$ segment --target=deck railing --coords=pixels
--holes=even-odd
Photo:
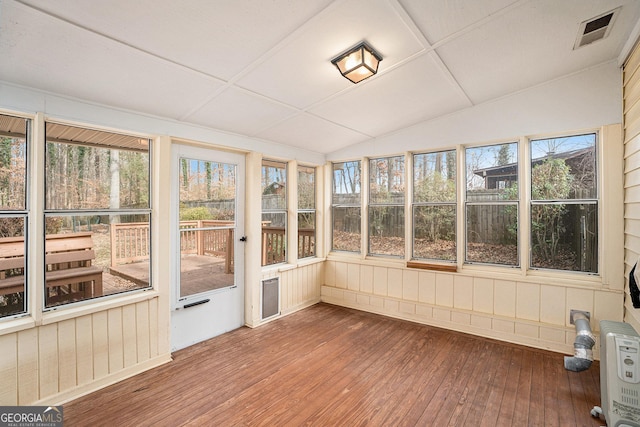
[[[286,258],[286,250],[285,227],[275,227],[267,226],[263,224],[262,229],[262,266],[285,262]]]
[[[303,258],[315,256],[315,229],[298,229],[298,259]]]
[[[214,227],[230,227],[234,223],[229,221],[201,220],[199,221],[180,221],[181,230],[180,243],[181,253],[185,254],[208,255],[225,255],[229,249],[226,242],[233,241],[231,234],[233,230],[228,228],[215,230],[203,230],[203,228]],[[149,223],[117,223],[111,224],[111,266],[139,261],[148,260],[150,251],[149,244]]]
[[[262,224],[262,265],[269,265],[284,262],[286,261],[286,250],[285,227],[274,227]],[[315,256],[315,229],[298,229],[298,259]]]
[[[111,267],[116,265],[148,260],[150,252],[149,241],[149,223],[145,222],[137,223],[112,223],[110,232],[111,246]]]
[[[214,256],[223,256],[226,261],[226,272],[233,272],[233,228],[224,228],[209,230],[205,229],[212,227],[231,227],[234,223],[230,221],[208,220],[199,220],[195,221],[180,221],[180,248],[182,254],[188,254]],[[111,227],[111,266],[149,260],[150,251],[149,242],[149,223],[113,223]],[[286,243],[284,227],[272,227],[263,222],[262,233],[262,265],[269,265],[286,261]],[[315,229],[300,229],[298,233],[298,258],[303,258],[315,255]]]

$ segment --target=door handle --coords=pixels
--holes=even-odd
[[[183,308],[184,309],[188,308],[202,304],[208,303],[210,300],[211,299],[206,299],[204,300],[203,300],[187,304],[184,305]]]
[[[247,240],[247,236],[242,236],[239,240],[242,242],[246,242]]]

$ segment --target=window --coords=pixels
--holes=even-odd
[[[261,265],[264,266],[286,262],[287,222],[286,174],[287,172],[285,163],[268,160],[263,160],[262,167],[261,181],[262,203],[262,260]]]
[[[25,289],[26,265],[27,256],[25,239],[26,233],[28,212],[26,192],[28,175],[27,170],[27,140],[29,121],[23,118],[0,115],[0,318],[25,313],[28,294]]]
[[[333,170],[332,209],[332,250],[336,251],[361,252],[361,161],[350,161],[348,162],[333,163]]]
[[[536,140],[531,141],[531,246],[530,261],[531,267],[598,273],[598,201],[596,179],[596,134],[583,135]]]
[[[404,220],[405,186],[405,167],[404,156],[369,159],[369,198],[368,215],[369,227],[368,240],[369,244],[368,253],[372,255],[386,255],[403,257],[405,253]]]
[[[458,163],[458,153],[454,150],[412,154],[413,173],[410,224],[412,234],[411,259],[518,267],[529,269],[599,273],[599,226],[600,197],[598,187],[597,133],[528,140],[522,148],[518,142],[464,148],[464,166]],[[405,258],[404,216],[405,202],[405,165],[403,156],[368,159],[367,255]],[[360,161],[333,163],[332,226],[332,250],[360,252],[361,232]],[[457,181],[461,181],[463,170],[466,183],[463,199],[458,201]],[[530,188],[520,189],[520,175],[526,177]],[[457,258],[458,244],[464,244],[464,260]],[[526,163],[519,161],[520,153],[529,151]],[[464,219],[457,218],[458,212],[464,212]],[[528,262],[521,248],[527,248]],[[524,221],[525,227],[520,226],[519,220]],[[458,223],[465,227],[458,230]]]
[[[51,307],[72,302],[150,287],[150,249],[151,243],[150,220],[150,143],[148,139],[51,123],[46,123],[45,180],[45,307]]]
[[[298,259],[316,256],[315,240],[316,216],[316,179],[315,168],[310,167],[298,166]]]
[[[413,250],[412,257],[418,259],[427,259],[447,261],[456,261],[456,150],[419,154],[414,154],[413,159]]]
[[[466,170],[466,201],[465,205],[466,223],[466,262],[519,266],[518,249],[518,202],[519,198],[518,177],[517,142],[497,145],[467,148],[465,156]]]

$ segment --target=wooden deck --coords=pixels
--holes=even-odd
[[[588,370],[578,373],[566,371],[560,354],[514,345],[325,304],[319,304],[255,329],[242,328],[177,352],[172,362],[66,404],[64,408],[65,426],[177,426],[182,425],[231,426],[240,425],[285,426],[313,425],[324,426],[552,426],[601,426],[606,422],[590,417],[590,409],[599,403],[599,366],[596,361]]]
[[[181,255],[181,287],[184,295],[191,295],[202,292],[234,285],[234,273],[225,273],[225,259],[218,257],[195,255]],[[140,286],[147,286],[149,282],[149,265],[148,261],[131,263],[113,266],[109,268],[109,274],[126,279]]]

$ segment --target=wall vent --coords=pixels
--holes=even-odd
[[[261,319],[264,320],[276,316],[280,314],[280,277],[275,277],[273,278],[263,279],[261,282]]]
[[[601,15],[581,23],[578,31],[578,35],[574,46],[574,50],[578,48],[592,43],[607,37],[612,27],[619,10],[619,8]]]

